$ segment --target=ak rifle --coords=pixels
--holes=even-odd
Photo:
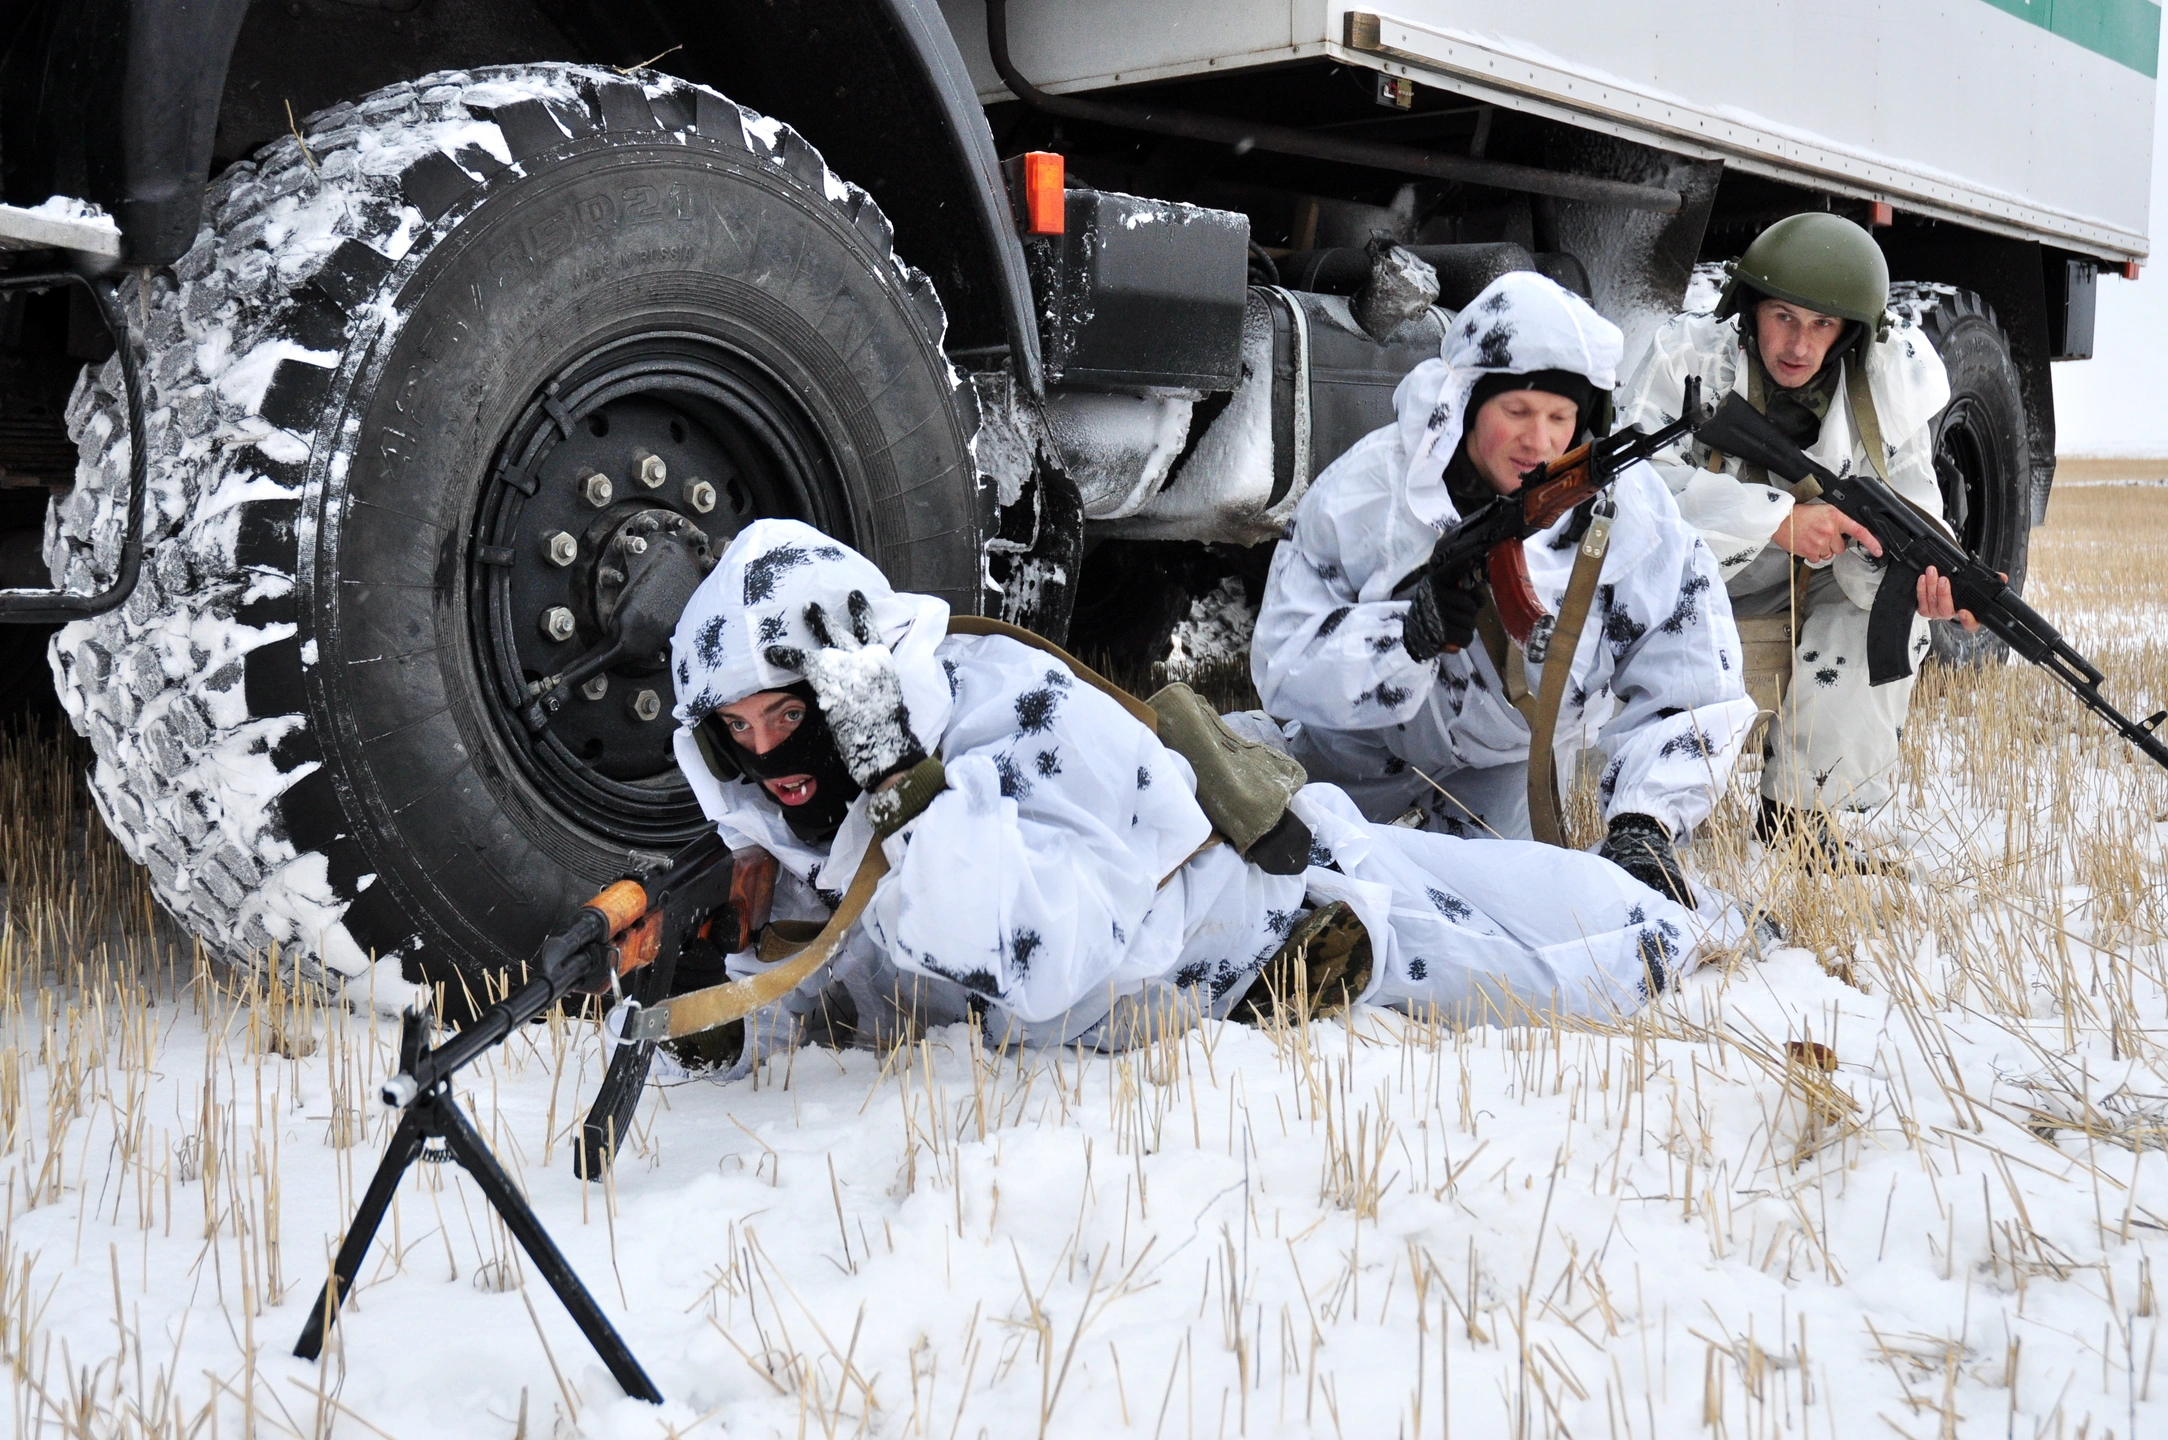
[[[1523,473],[1518,490],[1484,501],[1438,539],[1428,560],[1394,586],[1393,599],[1407,599],[1433,574],[1474,576],[1480,566],[1504,628],[1516,643],[1526,647],[1551,615],[1534,591],[1521,542],[1555,524],[1561,517],[1606,490],[1625,466],[1650,458],[1705,422],[1710,412],[1701,404],[1699,377],[1687,379],[1679,417],[1650,434],[1630,426],[1602,438],[1588,441],[1558,458]]]
[[[1954,602],[2024,659],[2046,671],[2129,742],[2161,766],[2168,767],[2168,748],[2159,737],[2168,709],[2140,722],[2125,716],[2100,694],[2105,676],[2009,587],[2005,578],[1970,555],[1925,514],[1870,471],[1839,477],[1809,458],[1738,394],[1731,394],[1708,422],[1696,428],[1697,438],[1714,449],[1764,467],[1769,473],[1792,483],[1798,500],[1821,499],[1865,527],[1881,545],[1885,572],[1870,610],[1866,651],[1871,685],[1886,684],[1912,674],[1910,638],[1919,578],[1930,565],[1950,580]]]
[[[544,941],[523,982],[441,1045],[428,1044],[432,1022],[416,1009],[403,1016],[399,1071],[382,1086],[382,1101],[403,1113],[294,1350],[298,1358],[316,1359],[406,1170],[415,1162],[455,1162],[470,1173],[628,1396],[660,1403],[662,1397],[577,1276],[452,1094],[453,1076],[567,996],[624,993],[645,1001],[667,996],[687,943],[701,938],[724,954],[746,948],[750,934],[765,923],[776,863],[762,851],[732,851],[712,829],[646,876],[617,880],[584,904],[571,922]],[[638,1102],[653,1045],[621,1044],[585,1124],[576,1158],[580,1176],[599,1179]]]

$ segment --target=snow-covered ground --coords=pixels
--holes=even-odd
[[[69,920],[23,857],[47,827],[9,800],[10,928],[0,942],[1,1375],[13,1434],[374,1436],[1240,1436],[2090,1435],[2168,1434],[2154,1257],[2168,1257],[2168,1003],[2162,883],[2168,788],[2020,670],[1923,684],[1904,799],[1871,833],[1911,851],[1920,880],[1807,881],[1723,835],[1699,849],[1702,870],[1773,901],[1799,946],[1699,974],[1655,1008],[1611,1026],[1450,1030],[1378,1011],[1279,1035],[1231,1024],[1174,1034],[1132,1055],[1016,1054],[956,1027],[889,1054],[800,1050],[733,1087],[685,1076],[653,1092],[610,1184],[577,1180],[567,1146],[603,1062],[592,1024],[532,1026],[462,1077],[461,1098],[666,1397],[660,1409],[624,1397],[461,1172],[416,1166],[321,1366],[288,1355],[390,1124],[373,1090],[392,1066],[393,1024],[276,995],[245,1003],[191,970],[98,951],[68,924],[144,904],[140,882],[105,870]],[[2163,689],[2162,646],[2075,577],[2089,549],[2035,544],[2035,599],[2061,598],[2128,698]],[[2159,491],[2096,489],[2103,537],[2168,517]]]

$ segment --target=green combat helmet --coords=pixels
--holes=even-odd
[[[1885,257],[1868,232],[1850,220],[1830,213],[1810,212],[1786,217],[1765,229],[1738,260],[1726,263],[1728,277],[1714,314],[1720,320],[1739,313],[1749,302],[1740,294],[1743,288],[1861,324],[1879,341],[1887,337],[1890,321],[1886,311],[1890,281]]]

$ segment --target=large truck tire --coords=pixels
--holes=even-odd
[[[2029,551],[2031,476],[2029,438],[2019,375],[2009,342],[1991,307],[1975,293],[1939,284],[1901,283],[1892,286],[1891,306],[1912,316],[1943,359],[1952,397],[1934,423],[1934,460],[1943,495],[1945,519],[1966,549],[2022,590]],[[2003,658],[2008,647],[1985,631],[1969,634],[1954,621],[1932,625],[1933,655],[1945,663],[1976,664]]]
[[[969,448],[976,413],[941,350],[944,313],[928,279],[892,255],[890,226],[866,192],[835,177],[801,136],[712,92],[663,77],[540,65],[434,75],[322,113],[211,184],[198,242],[167,276],[126,284],[122,307],[141,320],[151,489],[140,587],[119,611],[60,631],[50,651],[62,704],[97,751],[91,786],[110,828],[151,874],[157,896],[226,959],[332,984],[403,979],[447,985],[455,1005],[515,965],[596,887],[695,835],[701,815],[672,761],[669,675],[656,655],[637,656],[536,711],[537,684],[597,642],[614,587],[651,541],[714,554],[751,517],[795,515],[861,547],[904,587],[978,609],[985,506]],[[49,514],[45,553],[57,583],[94,590],[115,562],[128,457],[115,367],[81,381],[68,409],[83,461],[79,483]]]

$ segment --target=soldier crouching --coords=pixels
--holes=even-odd
[[[1788,217],[1763,232],[1740,258],[1713,314],[1682,313],[1656,332],[1649,351],[1617,396],[1621,423],[1645,423],[1677,404],[1687,381],[1697,377],[1708,402],[1738,392],[1812,459],[1839,476],[1871,470],[1938,524],[1943,504],[1934,464],[1932,424],[1951,393],[1942,362],[1921,330],[1888,315],[1889,271],[1868,232],[1842,217],[1814,212]],[[1889,800],[1913,680],[1870,685],[1866,660],[1869,611],[1883,579],[1879,542],[1856,520],[1702,444],[1683,440],[1675,454],[1654,461],[1684,515],[1716,554],[1734,609],[1739,616],[1792,615],[1796,636],[1794,678],[1773,725],[1761,785],[1758,832],[1818,868],[1877,868],[1830,827],[1830,812],[1873,809]],[[1918,580],[1911,652],[1915,662],[1928,652],[1928,619],[1955,619],[1975,629],[1973,617],[1954,608],[1948,579],[1929,571]]]
[[[1561,457],[1596,425],[1623,347],[1622,333],[1579,298],[1538,274],[1502,275],[1461,311],[1437,358],[1412,370],[1394,395],[1399,420],[1369,434],[1330,466],[1303,497],[1273,561],[1253,643],[1251,669],[1266,711],[1285,723],[1288,746],[1314,777],[1343,785],[1372,820],[1389,821],[1419,804],[1431,829],[1511,838],[1531,835],[1527,796],[1531,726],[1509,687],[1521,673],[1534,692],[1550,666],[1570,666],[1559,707],[1569,728],[1601,691],[1620,702],[1599,733],[1608,758],[1599,793],[1608,827],[1604,852],[1645,880],[1692,904],[1672,843],[1711,814],[1756,712],[1744,689],[1740,647],[1714,559],[1645,462],[1622,467],[1611,490],[1614,509],[1586,622],[1573,644],[1557,636],[1545,661],[1499,633],[1474,577],[1432,573],[1413,599],[1394,599],[1395,589],[1476,506],[1519,489],[1524,473]],[[1522,543],[1531,589],[1554,616],[1560,615],[1597,502],[1593,499]]]

